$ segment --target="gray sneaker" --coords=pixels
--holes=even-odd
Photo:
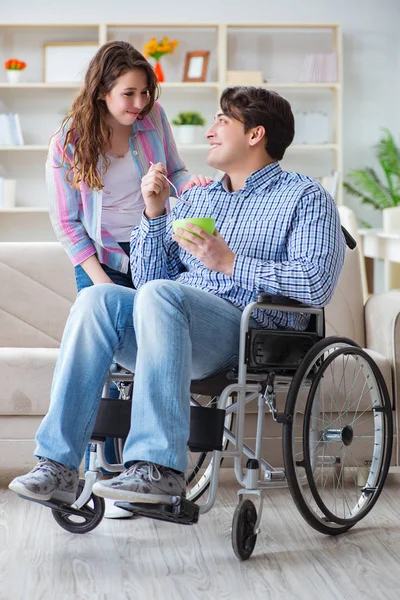
[[[116,500],[128,502],[169,503],[172,496],[185,496],[185,478],[183,473],[178,473],[169,468],[152,463],[142,461],[138,461],[118,476],[110,480],[104,480],[96,482],[93,487],[93,493],[99,496]]]
[[[52,460],[45,458],[40,458],[34,469],[25,475],[17,477],[8,485],[9,489],[23,496],[37,500],[44,501],[56,500],[68,504],[73,504],[76,499],[79,477],[78,471],[72,469]]]

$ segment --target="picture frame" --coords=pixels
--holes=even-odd
[[[186,55],[184,71],[183,78],[183,82],[205,82],[206,78],[207,71],[210,53],[210,51],[193,51],[191,52],[187,52]]]
[[[43,46],[43,83],[82,83],[88,66],[90,61],[100,46],[97,42],[72,42],[68,43],[45,43]]]

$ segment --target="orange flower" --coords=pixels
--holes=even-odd
[[[4,65],[5,69],[10,70],[22,70],[26,68],[27,64],[27,63],[18,59],[13,58],[8,60],[4,63]]]
[[[158,61],[160,57],[166,54],[173,53],[175,49],[179,43],[177,40],[170,40],[168,36],[164,36],[161,40],[157,41],[155,37],[152,37],[149,42],[145,43],[143,50],[143,54],[147,57],[152,57]]]

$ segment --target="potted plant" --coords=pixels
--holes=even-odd
[[[28,64],[15,58],[7,60],[4,64],[4,68],[6,69],[7,76],[9,83],[17,83],[20,77],[21,71],[25,69]]]
[[[364,169],[353,169],[347,174],[352,183],[344,182],[344,189],[350,194],[360,198],[361,203],[369,205],[377,210],[381,210],[383,215],[383,226],[386,231],[394,228],[400,228],[400,149],[397,145],[389,129],[383,128],[383,134],[376,147],[376,155],[383,174],[379,175],[371,166]],[[390,209],[386,214],[385,209]]]
[[[182,144],[192,144],[196,142],[197,133],[199,132],[200,128],[204,127],[206,122],[203,116],[198,112],[191,111],[193,112],[181,112],[172,120],[172,124],[175,128],[175,134],[178,142]]]

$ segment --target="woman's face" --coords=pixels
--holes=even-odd
[[[126,72],[117,79],[115,84],[111,91],[105,95],[105,100],[111,120],[115,120],[118,124],[122,125],[131,126],[141,112],[149,103],[150,98],[148,88],[148,81],[146,72],[141,69],[135,69]]]

